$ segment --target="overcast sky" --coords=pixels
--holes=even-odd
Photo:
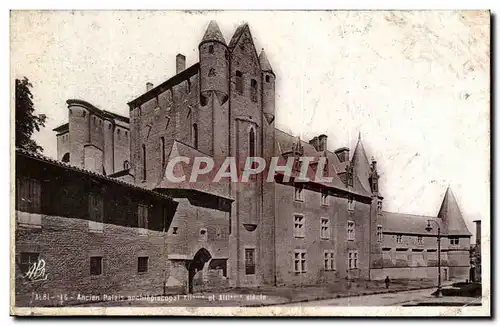
[[[48,156],[56,157],[56,140],[53,128],[67,121],[66,100],[70,98],[84,99],[101,108],[128,116],[127,102],[144,93],[148,80],[156,85],[171,77],[175,71],[175,54],[186,54],[188,67],[198,61],[198,44],[210,20],[216,19],[228,44],[237,25],[248,21],[258,52],[264,48],[277,77],[276,88],[277,127],[307,140],[321,133],[328,134],[328,145],[331,150],[344,146],[354,147],[359,132],[370,157],[378,159],[385,210],[436,216],[447,186],[451,186],[471,231],[475,233],[472,220],[481,219],[487,223],[490,217],[489,96],[489,15],[484,12],[347,12],[259,12],[223,12],[95,11],[55,12],[11,12],[11,72],[15,78],[28,77],[33,84],[34,102],[38,112],[48,114],[47,127],[35,137]]]

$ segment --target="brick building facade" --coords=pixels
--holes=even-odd
[[[352,155],[346,146],[332,151],[326,135],[320,135],[306,142],[275,128],[275,83],[277,78],[263,50],[257,55],[249,25],[240,25],[228,45],[216,23],[211,21],[199,45],[199,62],[186,68],[184,55],[176,57],[176,75],[157,86],[147,85],[147,91],[129,103],[130,120],[93,107],[89,102],[68,100],[69,123],[58,128],[58,159],[69,151],[71,164],[132,183],[137,187],[163,194],[176,201],[178,206],[166,232],[167,289],[207,286],[312,285],[352,279],[415,278],[433,278],[436,274],[436,232],[426,232],[427,221],[431,219],[439,223],[442,235],[442,271],[446,278],[466,279],[469,272],[469,233],[451,190],[447,190],[438,216],[430,217],[387,212],[383,211],[383,196],[378,187],[379,174],[375,160],[369,161],[360,136]],[[236,157],[237,167],[242,167],[247,157],[260,156],[268,162],[273,158],[301,157],[326,158],[328,175],[333,178],[329,183],[299,182],[295,177],[288,181],[276,174],[274,182],[265,182],[264,175],[258,175],[249,182],[222,182],[215,184],[203,181],[175,183],[165,177],[165,169],[169,161],[180,156],[191,158],[191,163],[181,166],[188,179],[194,158],[211,157],[219,167],[227,156]],[[123,128],[126,139],[118,139],[118,128]],[[94,131],[90,116],[96,115],[98,120]]]

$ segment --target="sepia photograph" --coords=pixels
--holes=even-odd
[[[264,316],[491,316],[490,144],[491,132],[490,48],[492,15],[489,11],[446,10],[408,11],[351,10],[305,11],[85,10],[11,10],[9,19],[11,108],[10,313],[16,316],[115,315]]]

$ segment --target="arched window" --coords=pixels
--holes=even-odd
[[[194,123],[193,126],[193,131],[192,129],[193,135],[192,134],[193,139],[193,144],[194,148],[198,149],[198,128],[196,123]]]
[[[214,53],[214,49],[213,45],[209,45],[209,53],[212,54]]]
[[[160,139],[160,151],[161,155],[162,169],[164,168],[165,164],[165,139],[166,138],[162,137]]]
[[[142,145],[142,149],[143,171],[143,179],[145,182],[146,178],[146,149],[145,144]]]
[[[130,168],[129,161],[127,160],[126,159],[123,163],[123,169],[126,170]]]
[[[66,163],[70,161],[70,153],[65,153],[62,158],[62,162],[65,162]]]

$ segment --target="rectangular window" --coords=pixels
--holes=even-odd
[[[450,245],[458,245],[459,243],[459,238],[457,237],[451,237],[449,238],[450,240]]]
[[[349,269],[357,269],[358,267],[358,251],[356,250],[352,250],[348,252],[348,265]]]
[[[378,242],[382,242],[383,238],[382,227],[383,226],[379,225],[377,227],[377,240]]]
[[[294,237],[297,238],[304,238],[305,236],[305,217],[302,215],[297,214],[295,215],[294,216]]]
[[[422,236],[418,236],[417,239],[417,243],[419,244],[423,244],[423,237]]]
[[[89,232],[103,232],[103,200],[101,192],[93,192],[89,194]]]
[[[148,224],[148,219],[149,209],[148,205],[140,204],[138,206],[138,229],[139,234],[147,234]]]
[[[138,257],[138,273],[146,273],[148,270],[148,257]]]
[[[90,275],[101,275],[102,273],[102,257],[96,256],[94,257],[90,257]]]
[[[251,82],[251,99],[253,102],[257,102],[257,81],[254,79],[252,79]]]
[[[323,216],[320,220],[320,238],[323,239],[330,239],[330,220],[327,218],[323,218]]]
[[[24,274],[26,274],[29,270],[32,265],[38,262],[39,257],[39,253],[27,252],[21,252],[20,254],[19,261],[19,265],[20,271]]]
[[[162,137],[160,139],[160,152],[162,165],[162,169],[165,168],[165,139],[166,138]]]
[[[21,177],[17,178],[16,193],[17,191],[16,203],[17,213],[16,211],[17,221],[20,226],[26,226],[39,228],[41,225],[41,215],[39,214],[41,211],[41,184],[39,180]]]
[[[402,235],[397,235],[396,238],[396,242],[399,244],[403,243],[402,242]]]
[[[307,255],[305,250],[295,250],[294,253],[294,272],[299,273],[305,273],[307,270]]]
[[[245,274],[247,275],[251,275],[255,274],[255,249],[253,248],[246,248],[245,251]]]
[[[324,270],[335,270],[335,264],[334,255],[334,251],[332,250],[325,250],[324,253]]]
[[[243,75],[240,71],[236,71],[236,85],[235,83],[236,90],[238,93],[242,95],[243,93]]]
[[[352,241],[355,240],[355,225],[354,221],[348,221],[347,224],[347,237],[348,241]]]
[[[349,198],[348,201],[348,209],[349,211],[353,211],[355,206],[355,202],[353,198]]]
[[[321,194],[321,205],[326,206],[330,205],[329,204],[329,197],[327,192],[325,191],[324,190]]]
[[[299,185],[295,185],[294,199],[297,201],[303,202],[304,200],[304,189],[302,184],[297,184]]]

